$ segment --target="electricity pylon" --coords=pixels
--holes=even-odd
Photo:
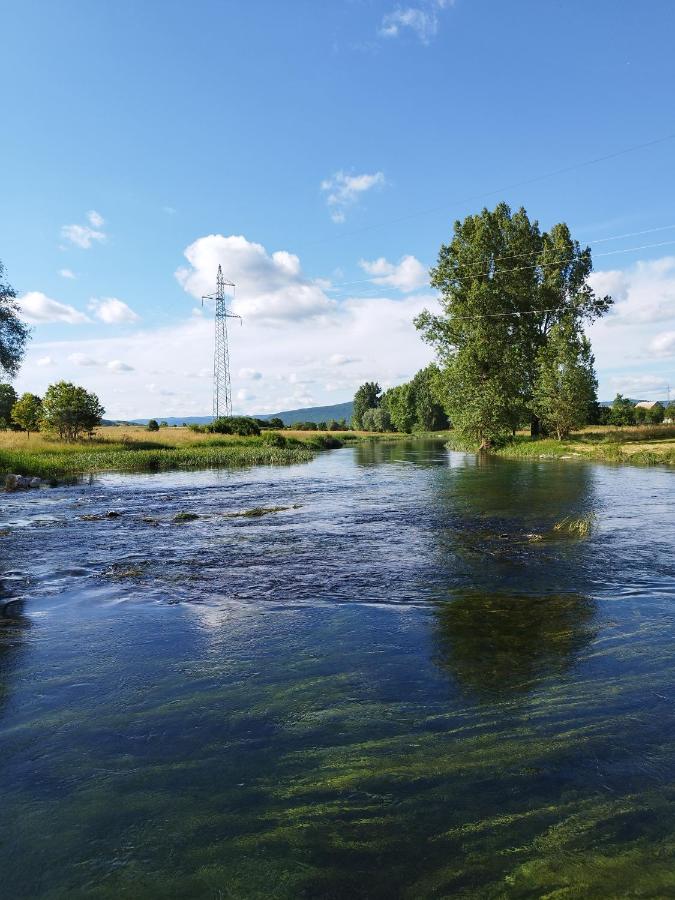
[[[225,292],[226,288],[232,288],[231,296],[234,296],[235,284],[224,279],[221,266],[219,264],[217,276],[217,288],[214,294],[202,296],[202,307],[205,301],[210,300],[215,301],[215,333],[213,379],[213,417],[230,416],[232,412],[229,355],[227,324],[227,318],[237,318],[241,320],[241,317],[228,311],[227,304],[229,297]]]

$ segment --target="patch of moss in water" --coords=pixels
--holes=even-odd
[[[287,506],[276,506],[274,507],[257,507],[244,511],[225,514],[225,517],[232,518],[238,517],[251,518],[258,518],[270,514],[287,510],[291,508]],[[292,507],[297,509],[297,506]]]
[[[198,514],[191,512],[178,512],[173,518],[173,522],[178,524],[183,523],[191,522],[196,520],[200,518]]]

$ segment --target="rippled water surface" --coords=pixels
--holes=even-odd
[[[580,463],[485,461],[419,443],[365,446],[323,453],[310,465],[252,470],[102,477],[87,485],[0,496],[0,598],[9,602],[0,618],[0,894],[9,898],[196,898],[675,897],[675,480],[668,470],[597,466]],[[580,540],[552,528],[562,517],[596,515],[591,536]],[[195,513],[196,520],[174,521],[179,513]]]

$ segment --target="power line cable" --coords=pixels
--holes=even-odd
[[[453,204],[461,204],[488,197],[523,186],[603,162],[675,139],[675,132],[652,140],[633,145],[599,156],[568,165],[530,178],[515,182],[487,192],[475,194],[464,198],[451,200],[444,204],[407,214],[384,222],[376,223],[329,237],[309,242],[309,245],[327,243],[335,239],[342,239],[368,231],[409,220],[444,210]]]

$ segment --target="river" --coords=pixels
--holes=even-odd
[[[203,898],[675,897],[675,480],[667,469],[488,459],[449,452],[439,443],[368,444],[322,453],[310,464],[276,468],[98,477],[85,484],[0,496],[0,597],[11,601],[0,619],[1,894],[9,898]],[[595,517],[585,539],[552,528],[565,517]],[[277,511],[242,516],[260,507]]]

